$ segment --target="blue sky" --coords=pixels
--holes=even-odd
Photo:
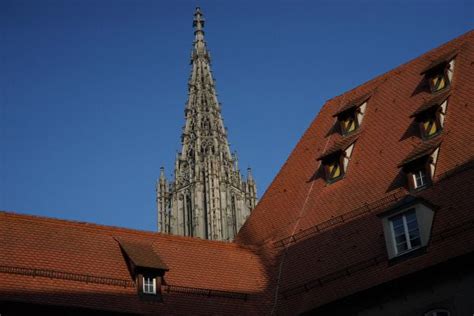
[[[197,1],[87,0],[41,1],[2,0],[0,6],[0,209],[32,214],[147,230],[156,230],[155,182],[162,164],[171,175],[176,151],[180,149],[180,135],[183,124],[189,72],[189,59],[193,37],[192,16]],[[207,19],[206,39],[213,58],[213,70],[232,149],[238,152],[241,169],[252,166],[261,196],[325,101],[399,65],[472,29],[474,24],[474,1],[217,1],[198,1]]]

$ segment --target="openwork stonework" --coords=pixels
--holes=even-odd
[[[241,175],[236,154],[231,153],[227,138],[227,133],[222,119],[220,105],[218,101],[210,65],[210,54],[206,46],[203,28],[205,22],[201,11],[198,7],[195,12],[193,22],[195,37],[191,60],[192,70],[188,85],[188,99],[185,110],[186,120],[182,137],[182,151],[177,154],[174,173],[174,181],[167,181],[163,167],[157,185],[158,226],[161,232],[171,234],[197,237],[215,240],[232,240],[257,203],[256,185],[249,168],[246,180]]]

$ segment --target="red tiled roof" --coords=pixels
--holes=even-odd
[[[443,56],[438,57],[431,61],[432,62],[419,73],[423,75],[424,74],[430,70],[439,66],[443,64],[447,63],[457,55],[457,51],[455,50],[450,52],[449,52],[442,55]]]
[[[237,244],[212,241],[82,223],[4,212],[0,212],[0,253],[8,255],[0,255],[0,296],[20,300],[23,294],[34,302],[46,304],[57,304],[56,299],[65,300],[66,305],[140,313],[144,311],[152,312],[157,310],[171,312],[182,305],[184,311],[187,304],[193,311],[206,313],[198,307],[222,310],[240,308],[249,313],[257,313],[261,307],[254,304],[254,300],[262,295],[266,286],[266,272],[262,259],[250,249]],[[138,298],[136,288],[117,240],[121,242],[134,260],[145,266],[151,265],[169,269],[164,276],[167,286],[163,288],[165,304],[161,304],[157,307],[153,303],[142,301]],[[100,299],[91,299],[92,293],[100,293],[106,298]],[[232,302],[227,306],[220,306],[228,301],[230,296]],[[148,257],[143,254],[152,250],[152,255]],[[157,254],[162,262],[156,259]],[[205,299],[202,293],[206,293]]]
[[[298,314],[474,251],[474,136],[472,132],[474,88],[474,31],[454,40],[327,102],[305,133],[240,231],[234,243],[225,243],[9,213],[0,211],[0,254],[7,254],[0,257],[0,296],[5,300],[84,307],[141,314],[153,313],[174,314]],[[437,207],[429,243],[425,254],[389,266],[379,213],[395,205],[409,193],[400,179],[400,163],[426,153],[442,138],[432,186],[414,194]],[[432,98],[431,92],[417,89],[424,78],[419,72],[453,52],[457,53],[453,79],[449,89],[449,102],[442,134],[425,143],[416,135],[405,136],[413,122],[411,114]],[[144,264],[169,267],[163,288],[164,303],[140,300],[117,240],[132,244],[131,256]],[[315,158],[341,149],[352,137],[357,138],[345,178],[328,186],[317,174],[319,165]],[[334,124],[334,113],[365,94],[372,94],[359,133],[346,137],[329,132]],[[161,261],[144,257],[144,253],[155,253]]]
[[[348,111],[350,109],[357,107],[361,105],[370,98],[371,94],[372,93],[367,93],[362,96],[357,98],[343,106],[334,114],[333,113],[333,117],[335,117],[339,115],[344,112]]]
[[[444,91],[437,95],[429,99],[413,113],[410,117],[415,117],[419,114],[435,106],[440,105],[449,97],[450,89],[446,89],[448,90]]]
[[[343,151],[344,150],[356,141],[359,135],[359,132],[354,132],[356,133],[346,136],[335,143],[321,155],[316,159],[319,160],[323,160],[327,157],[332,155],[337,152]]]
[[[402,138],[411,127],[414,119],[409,116],[432,96],[429,91],[417,91],[417,87],[424,78],[419,73],[428,63],[454,50],[458,51],[452,84],[449,89],[450,99],[443,131],[443,144],[437,166],[437,172],[442,173],[464,163],[473,157],[474,146],[465,146],[473,143],[474,134],[470,132],[473,107],[467,106],[472,102],[474,74],[472,69],[474,32],[470,32],[401,66],[327,102],[304,134],[240,231],[237,237],[238,243],[258,245],[270,240],[277,240],[291,235],[294,230],[298,231],[306,229],[389,195],[397,188],[396,182],[399,172],[398,166],[422,141],[416,136]],[[341,142],[344,137],[337,133],[328,134],[334,123],[333,114],[347,101],[369,93],[372,93],[357,140],[345,178],[328,186],[322,178],[315,177],[319,166],[313,157],[319,157]]]
[[[439,147],[441,143],[441,141],[440,137],[435,137],[435,138],[428,141],[424,143],[418,145],[397,167],[401,167],[418,159],[431,154],[435,151],[435,149]]]
[[[236,239],[241,244],[265,245],[274,244],[280,252],[276,265],[282,267],[278,274],[279,297],[276,301],[278,314],[300,313],[442,261],[474,250],[474,235],[472,226],[474,213],[473,174],[470,162],[474,156],[474,133],[472,133],[474,88],[474,69],[471,65],[474,59],[474,31],[460,37],[350,91],[328,101],[306,131],[240,231]],[[443,140],[437,161],[433,186],[419,193],[430,203],[440,205],[433,228],[433,243],[429,245],[428,253],[415,259],[387,268],[387,258],[380,219],[370,215],[389,207],[392,196],[402,197],[409,193],[404,186],[403,176],[398,166],[403,162],[433,149],[439,139]],[[420,73],[425,67],[453,52],[457,52],[452,83],[447,91],[450,95],[442,134],[427,142],[421,141],[420,136],[409,134],[414,120],[410,115],[433,98],[429,90],[418,89],[424,78]],[[318,165],[313,158],[326,155],[344,141],[344,137],[336,133],[329,133],[334,123],[333,115],[349,101],[371,92],[370,99],[345,178],[328,186],[322,178],[317,176]],[[455,174],[450,179],[447,174]],[[451,236],[449,240],[442,236]]]

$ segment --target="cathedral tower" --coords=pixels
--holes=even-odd
[[[227,138],[227,132],[222,119],[220,105],[217,98],[214,81],[210,67],[210,54],[206,46],[203,29],[205,21],[200,8],[196,8],[193,24],[195,37],[191,60],[192,69],[188,84],[188,99],[185,110],[185,124],[181,138],[182,150],[176,157],[174,175],[174,181],[168,183],[163,167],[160,171],[160,176],[157,182],[157,201],[159,230],[163,233],[196,237],[215,240],[232,240],[250,213],[257,203],[256,185],[249,167],[247,171],[247,178],[245,182],[240,172],[236,154],[231,153]]]

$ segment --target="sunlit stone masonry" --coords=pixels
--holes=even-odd
[[[182,150],[176,157],[173,181],[167,181],[163,167],[157,182],[158,229],[163,233],[197,237],[207,239],[229,241],[233,239],[257,203],[256,185],[249,167],[246,179],[241,175],[236,154],[231,153],[223,121],[210,65],[211,61],[210,54],[206,46],[203,29],[205,22],[201,10],[196,8],[193,24],[195,37],[191,58],[192,69],[188,85],[188,99],[185,110],[185,124],[181,138]]]

